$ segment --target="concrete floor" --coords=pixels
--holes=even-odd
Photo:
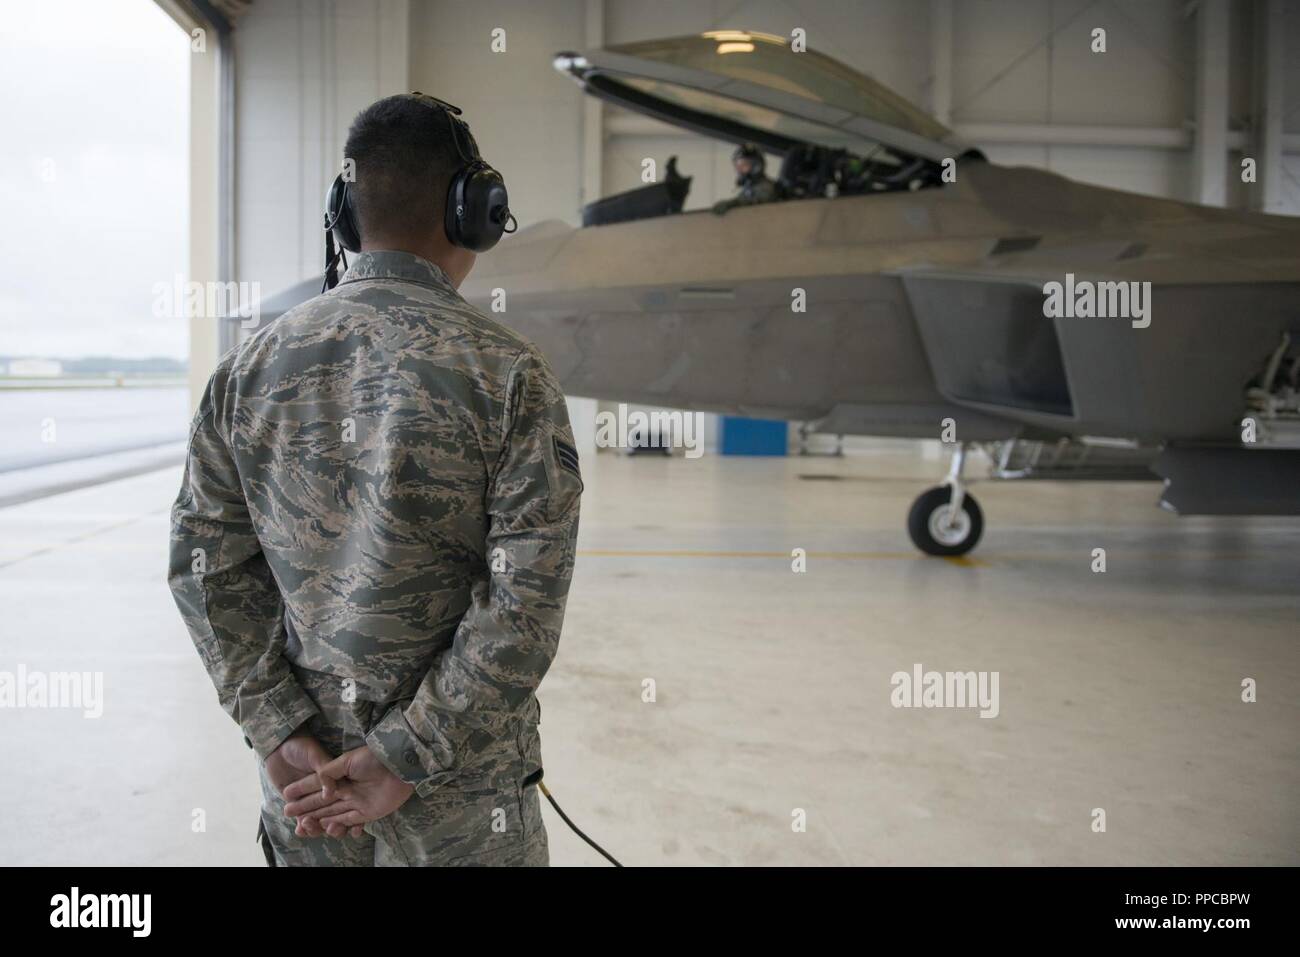
[[[579,559],[560,656],[541,690],[547,781],[569,814],[627,864],[1300,864],[1300,521],[1177,519],[1154,508],[1158,485],[981,484],[975,489],[988,521],[983,544],[966,564],[917,557],[902,528],[909,501],[942,472],[909,444],[878,444],[843,459],[663,459],[589,456]],[[163,583],[167,513],[180,473],[167,469],[0,510],[0,669],[104,670],[106,713],[96,721],[68,711],[0,710],[7,773],[0,776],[0,864],[261,864],[254,841],[258,796],[251,755],[218,705]],[[890,676],[918,663],[927,669],[1000,672],[1000,716],[985,721],[972,711],[892,708]],[[554,864],[602,863],[546,808]],[[790,549],[809,551],[807,573],[791,573]],[[1240,701],[1242,678],[1258,680],[1258,703]],[[1107,549],[1108,573],[1090,572],[1094,547]],[[1092,832],[1092,809],[1106,809],[1106,833]],[[807,812],[806,833],[791,830],[793,809]],[[645,678],[655,679],[658,700],[642,702]],[[206,812],[206,832],[191,830],[194,808]]]

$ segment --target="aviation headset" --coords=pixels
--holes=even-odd
[[[481,158],[458,107],[434,97],[417,92],[410,94],[446,117],[450,134],[462,164],[452,177],[444,205],[444,231],[451,244],[477,252],[485,252],[497,244],[503,234],[515,232],[516,224],[508,205],[508,194],[502,176]],[[326,286],[332,288],[337,281],[337,268],[340,257],[347,266],[343,250],[355,253],[361,250],[361,236],[349,183],[339,173],[327,193],[324,227],[326,235]],[[336,256],[333,247],[336,238],[341,248]],[[462,134],[469,145],[468,151],[462,144]]]

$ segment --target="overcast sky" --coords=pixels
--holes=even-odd
[[[0,207],[5,213],[0,235],[0,354],[78,357],[95,354],[186,357],[189,335],[183,319],[152,317],[153,285],[185,272],[187,259],[189,37],[150,0],[0,0]]]

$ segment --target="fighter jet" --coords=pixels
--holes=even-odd
[[[907,519],[911,539],[930,555],[964,555],[979,541],[984,519],[963,475],[969,449],[982,448],[1001,479],[1164,479],[1160,504],[1180,514],[1300,514],[1300,220],[1219,209],[1085,185],[1043,170],[996,166],[928,115],[881,84],[818,52],[793,49],[786,39],[747,31],[717,32],[558,54],[554,66],[592,96],[706,137],[757,147],[781,159],[777,201],[729,210],[683,212],[691,180],[668,163],[662,181],[588,205],[578,229],[554,220],[520,231],[483,258],[461,292],[482,307],[538,342],[570,395],[809,423],[823,433],[942,439],[953,449],[946,481],[918,496]]]
[[[799,422],[818,432],[943,440],[953,450],[946,479],[914,500],[906,522],[911,539],[925,553],[955,557],[970,551],[980,539],[984,518],[964,476],[970,449],[984,450],[994,479],[1164,480],[1159,504],[1179,514],[1300,515],[1300,219],[1199,206],[1082,184],[1043,170],[996,166],[929,115],[871,78],[813,50],[795,50],[783,37],[725,30],[556,55],[554,67],[592,96],[705,137],[757,147],[781,158],[776,201],[715,213],[684,210],[691,183],[669,159],[660,182],[587,204],[579,228],[549,220],[519,231],[483,257],[461,290],[472,303],[538,342],[570,395]],[[267,321],[318,293],[317,276],[261,304]]]

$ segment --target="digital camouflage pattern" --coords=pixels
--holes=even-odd
[[[563,396],[542,355],[522,337],[476,312],[460,297],[440,268],[409,253],[362,252],[335,289],[288,312],[223,358],[211,378],[193,422],[185,476],[173,510],[169,580],[175,599],[223,704],[262,759],[305,722],[332,752],[365,742],[390,770],[416,787],[416,797],[356,841],[294,839],[277,794],[268,794],[262,820],[284,862],[311,862],[314,851],[290,846],[316,842],[322,863],[377,838],[394,862],[535,862],[546,855],[536,790],[521,783],[541,766],[536,690],[556,652],[573,564],[582,483]]]

